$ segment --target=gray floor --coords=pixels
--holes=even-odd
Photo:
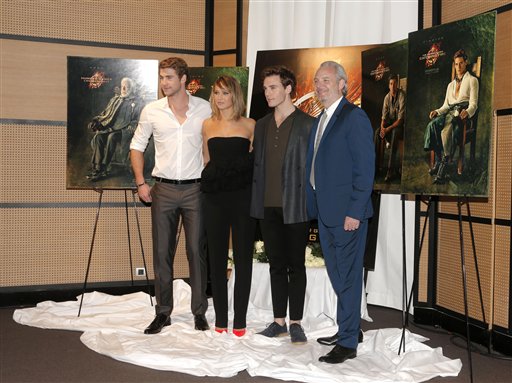
[[[0,309],[0,383],[31,382],[73,383],[78,382],[125,382],[182,383],[198,382],[205,383],[227,381],[234,383],[244,382],[257,383],[276,383],[281,381],[263,377],[250,377],[245,371],[232,378],[197,377],[179,373],[154,370],[117,361],[92,351],[82,344],[79,338],[80,332],[57,330],[47,330],[20,325],[12,320],[13,309]],[[429,338],[428,345],[432,347],[442,347],[444,355],[451,358],[461,358],[464,367],[458,377],[438,378],[430,380],[430,382],[470,382],[469,366],[465,340],[459,339],[452,339],[452,335],[443,330],[429,327],[417,327],[412,323],[409,330]],[[484,356],[476,350],[472,353],[473,369],[473,383],[503,383],[512,381],[512,361]],[[371,323],[363,321],[363,330],[393,327],[401,327],[401,311],[369,305],[367,310],[375,322]]]

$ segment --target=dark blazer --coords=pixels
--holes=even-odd
[[[316,121],[311,132],[308,149],[306,171],[308,175],[307,190],[307,208],[310,219],[319,219],[328,227],[343,225],[346,216],[361,220],[371,217],[373,212],[370,196],[373,188],[375,160],[375,152],[373,142],[373,131],[369,120],[365,112],[351,103],[344,97],[338,106],[325,129],[317,151],[315,162],[315,191],[309,181],[312,161],[314,144],[319,118]]]
[[[306,173],[305,169],[309,135],[313,124],[314,118],[296,108],[291,132],[289,136],[282,168],[282,189],[283,216],[285,224],[304,222],[308,221],[306,206]],[[273,112],[256,121],[253,144],[254,156],[254,169],[250,212],[251,216],[260,219],[264,218],[265,172],[265,150],[268,124],[273,116]]]

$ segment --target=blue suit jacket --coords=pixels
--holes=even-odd
[[[325,129],[317,151],[315,162],[315,191],[309,181],[313,154],[314,144],[319,118],[315,121],[310,135],[306,165],[307,183],[307,207],[309,218],[321,220],[327,227],[343,226],[346,215],[361,221],[372,216],[373,210],[370,197],[373,188],[375,159],[375,153],[373,141],[373,132],[369,119],[364,111],[350,103],[344,97],[338,106]]]

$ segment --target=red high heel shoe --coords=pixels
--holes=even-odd
[[[233,329],[233,331],[232,331],[235,336],[240,337],[244,336],[246,334],[246,330],[245,328],[243,329]]]
[[[226,333],[228,332],[227,328],[219,328],[215,327],[215,332],[220,333]]]

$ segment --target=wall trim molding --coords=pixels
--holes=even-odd
[[[27,125],[54,126],[58,126],[67,127],[67,121],[47,120],[24,119],[16,119],[0,118],[0,124],[6,124]]]
[[[196,55],[204,56],[207,53],[203,50],[196,50],[176,48],[135,45],[115,43],[109,43],[89,41],[41,37],[0,33],[0,39],[1,39],[48,43],[69,45],[84,46],[119,49],[143,51],[162,52]]]
[[[49,285],[24,286],[0,288],[0,307],[4,308],[8,307],[21,308],[21,307],[34,306],[38,303],[49,300],[58,302],[75,300],[82,294],[83,288],[83,283],[75,284]],[[137,292],[148,292],[148,286],[145,280],[129,281],[90,283],[87,284],[86,293],[96,291],[112,295],[122,295]],[[152,296],[154,295],[154,280],[149,280],[149,291]],[[157,304],[154,300],[152,304]],[[188,279],[184,280],[188,283]]]

